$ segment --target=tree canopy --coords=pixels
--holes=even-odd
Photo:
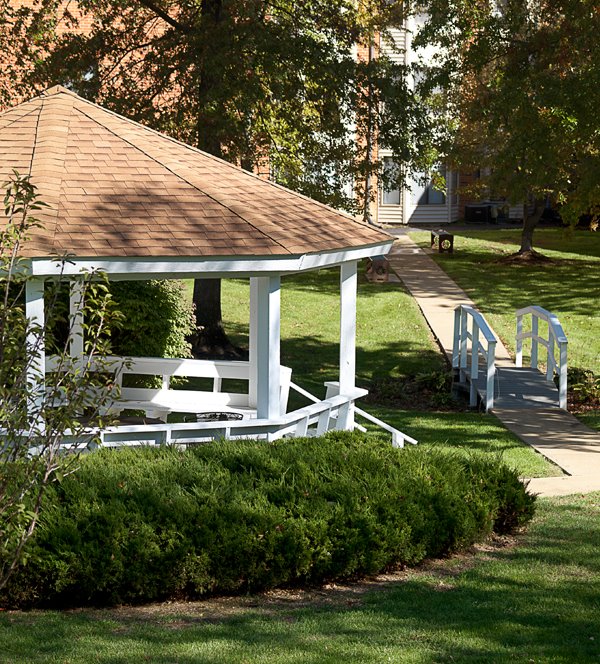
[[[287,0],[188,0],[180,3],[169,0],[81,0],[77,3],[40,0],[34,8],[13,13],[9,47],[26,55],[31,65],[22,82],[39,90],[52,83],[70,83],[78,92],[118,112],[249,169],[267,171],[277,181],[337,207],[358,211],[365,207],[365,180],[380,167],[370,147],[375,136],[379,146],[391,149],[399,162],[422,165],[432,152],[425,148],[432,140],[428,117],[407,85],[406,69],[399,58],[369,57],[369,45],[376,45],[376,36],[403,22],[405,3],[382,0],[307,0],[300,3]],[[365,57],[357,57],[357,48],[364,46]],[[20,31],[13,28],[18,19]]]
[[[54,83],[70,84],[77,92],[118,112],[208,152],[264,174],[293,189],[334,206],[360,214],[369,222],[371,202],[377,194],[375,176],[386,179],[374,146],[390,149],[395,159],[405,165],[404,176],[413,165],[423,171],[433,159],[431,119],[408,84],[407,69],[401,57],[387,57],[377,53],[378,38],[390,28],[402,25],[406,4],[384,0],[185,0],[179,3],[172,0],[80,0],[74,4],[52,0],[41,0],[7,13],[0,36],[15,55],[11,59],[27,64],[13,76],[12,88],[41,90]],[[194,292],[198,325],[212,341],[196,345],[197,350],[225,343],[220,325],[219,282],[196,282]]]
[[[425,83],[431,89],[437,86],[445,93],[444,121],[448,123],[452,138],[448,147],[449,158],[465,171],[480,169],[484,175],[481,182],[493,196],[505,196],[512,204],[548,200],[561,207],[563,218],[573,221],[600,203],[600,138],[596,110],[600,101],[600,45],[597,37],[600,27],[600,4],[591,0],[508,0],[501,2],[454,0],[431,0],[422,4],[429,18],[415,43],[435,45],[437,55]]]

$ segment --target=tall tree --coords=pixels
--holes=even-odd
[[[383,57],[357,58],[357,45],[376,45],[377,39],[389,26],[402,25],[405,4],[386,0],[235,0],[118,0],[80,0],[66,5],[55,0],[38,0],[36,24],[57,26],[52,37],[43,40],[48,52],[38,56],[27,81],[40,88],[52,82],[71,82],[78,91],[127,116],[248,169],[269,174],[276,181],[332,205],[355,212],[368,209],[368,200],[377,193],[372,184],[380,168],[373,145],[389,148],[403,163],[422,162],[432,153],[422,147],[431,141],[428,115],[418,112],[418,103],[408,86],[404,65]],[[227,346],[220,322],[218,281],[202,281],[194,289],[199,326],[204,329],[206,346]]]
[[[597,109],[600,102],[600,44],[597,38],[600,27],[600,3],[589,0],[431,0],[420,5],[429,17],[415,43],[436,47],[436,56],[423,85],[430,90],[436,87],[444,93],[444,120],[450,119],[453,140],[449,150],[450,158],[466,171],[480,169],[484,175],[480,183],[494,196],[504,196],[513,204],[523,204],[524,222],[520,254],[529,257],[533,251],[533,233],[547,199],[561,207],[563,218],[572,221],[596,207],[600,201],[600,134],[597,128]]]

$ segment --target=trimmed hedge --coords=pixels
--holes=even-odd
[[[184,451],[172,448],[101,451],[82,458],[79,472],[66,478],[48,494],[42,523],[32,543],[27,564],[14,576],[1,599],[6,606],[114,604],[247,591],[303,582],[315,582],[377,572],[394,565],[414,565],[427,556],[439,556],[467,546],[495,530],[503,533],[530,520],[536,500],[524,490],[515,473],[497,460],[468,459],[422,448],[395,450],[385,441],[353,432],[309,439],[282,440],[271,444],[252,441],[225,441]]]

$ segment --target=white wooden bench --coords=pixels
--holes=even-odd
[[[107,365],[114,373],[119,395],[110,406],[109,413],[118,415],[125,410],[143,410],[148,417],[164,419],[172,412],[197,414],[214,412],[219,413],[240,413],[244,418],[256,416],[256,408],[250,404],[248,390],[244,392],[223,391],[223,380],[241,380],[248,383],[250,376],[250,363],[242,361],[224,361],[166,358],[128,357],[103,357],[98,363],[99,370],[106,371]],[[212,391],[171,388],[172,377],[203,378],[212,380]],[[123,386],[123,378],[128,375],[160,377],[161,386],[155,388]],[[282,415],[286,413],[291,379],[291,368],[281,367],[280,407]],[[51,372],[56,365],[55,358],[48,358],[46,370]]]

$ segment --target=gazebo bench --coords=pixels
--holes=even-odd
[[[108,366],[114,374],[115,399],[104,412],[119,416],[124,410],[142,410],[148,417],[164,419],[172,412],[198,414],[216,412],[240,413],[245,418],[256,417],[256,408],[250,404],[250,393],[223,390],[223,380],[240,380],[250,383],[250,363],[245,361],[205,360],[166,358],[128,357],[111,356],[98,359],[97,369],[105,373]],[[171,388],[171,379],[175,377],[207,379],[211,381],[212,390]],[[282,415],[286,412],[291,380],[291,368],[281,366],[280,372],[280,408]],[[123,386],[124,376],[147,377],[158,377],[161,381],[161,387],[137,387]],[[55,358],[47,358],[47,372],[55,369]]]

